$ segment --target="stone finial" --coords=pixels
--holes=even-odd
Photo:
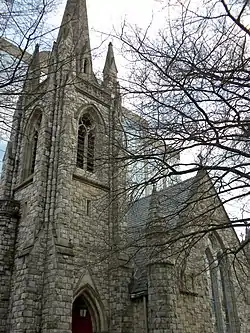
[[[163,263],[170,263],[170,249],[169,245],[167,241],[168,235],[168,230],[166,222],[166,218],[162,217],[162,206],[161,201],[162,193],[157,192],[155,184],[153,187],[152,194],[150,200],[148,212],[148,219],[146,229],[146,233],[147,255],[148,265]]]
[[[56,70],[55,67],[56,62],[58,53],[58,46],[57,42],[54,41],[51,52],[50,52],[48,60],[48,74],[55,73]]]

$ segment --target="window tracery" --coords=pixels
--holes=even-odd
[[[96,127],[95,123],[89,114],[85,114],[80,118],[78,128],[78,137],[77,156],[77,160],[76,164],[78,168],[84,169],[90,172],[94,172],[94,163],[95,141],[95,133]]]

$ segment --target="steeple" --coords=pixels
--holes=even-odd
[[[58,39],[59,49],[60,47],[60,43],[64,43],[68,38],[72,39],[70,43],[65,43],[66,47],[70,46],[70,56],[73,56],[75,61],[77,74],[86,74],[91,76],[93,73],[92,66],[92,62],[90,42],[89,33],[86,0],[68,0],[66,6],[59,33]]]
[[[118,73],[116,65],[115,60],[112,43],[110,41],[108,48],[108,50],[104,67],[103,71],[103,75],[104,81],[110,80],[111,79],[116,80],[117,78],[117,73]]]

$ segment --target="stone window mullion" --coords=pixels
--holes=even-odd
[[[85,137],[84,148],[84,169],[88,168],[87,167],[88,151],[89,134],[89,131],[86,131]]]

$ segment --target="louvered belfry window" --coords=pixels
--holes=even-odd
[[[78,135],[77,158],[77,167],[84,169],[90,172],[94,172],[94,161],[95,139],[95,124],[93,120],[91,118],[89,114],[85,114],[79,119]]]

